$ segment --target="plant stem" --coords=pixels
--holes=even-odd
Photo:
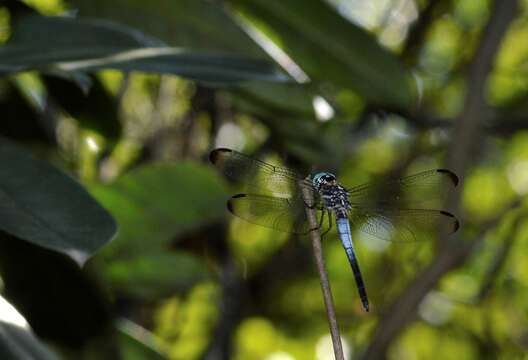
[[[336,360],[345,360],[344,356],[335,311],[330,285],[324,263],[320,232],[319,232],[318,226],[319,226],[316,215],[315,210],[306,206],[306,212],[311,229],[313,229],[310,233],[314,254],[321,285],[332,340],[334,352]],[[313,195],[310,188],[301,183],[301,187],[303,190],[303,197],[306,204],[314,204]]]

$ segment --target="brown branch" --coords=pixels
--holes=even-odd
[[[520,201],[516,201],[493,219],[482,226],[479,232],[472,241],[464,241],[458,236],[450,240],[450,244],[459,244],[456,246],[451,246],[449,251],[442,251],[428,267],[421,273],[416,278],[408,288],[404,291],[402,296],[395,301],[386,312],[387,316],[382,318],[378,326],[377,331],[364,356],[363,359],[381,359],[385,357],[385,353],[389,345],[410,320],[414,318],[416,308],[431,289],[435,287],[437,283],[445,273],[464,264],[473,251],[483,240],[487,232],[496,227],[500,222],[506,213],[516,208],[520,205]]]
[[[428,29],[432,24],[436,14],[441,14],[442,12],[437,10],[441,7],[445,7],[449,6],[448,2],[440,0],[430,0],[420,14],[418,18],[411,26],[401,54],[402,58],[410,60],[410,62],[414,62],[417,56],[420,46],[424,44]]]
[[[524,219],[524,214],[517,214],[515,219],[509,231],[505,237],[504,242],[495,255],[488,267],[483,279],[480,291],[476,297],[475,301],[479,302],[485,299],[493,287],[498,275],[503,267],[512,250],[516,234]]]
[[[345,360],[344,356],[334,307],[330,285],[325,267],[321,242],[321,237],[318,228],[318,222],[316,217],[315,210],[306,206],[306,212],[309,222],[311,228],[310,235],[312,242],[315,260],[320,279],[321,286],[332,339],[334,352],[336,360]],[[300,185],[303,192],[303,197],[306,204],[312,204],[314,203],[312,191],[308,187],[301,183]]]
[[[242,304],[242,294],[243,290],[237,267],[230,255],[223,261],[220,282],[222,290],[222,298],[220,304],[220,314],[216,328],[210,344],[202,359],[205,360],[226,360],[231,358],[232,352],[232,336],[241,317],[240,312]]]
[[[516,0],[497,1],[494,4],[489,21],[484,31],[480,42],[469,68],[468,86],[463,110],[455,125],[453,143],[448,155],[447,164],[449,168],[453,170],[463,179],[471,160],[472,153],[477,145],[482,143],[480,139],[482,128],[481,120],[485,118],[487,108],[483,93],[487,76],[492,66],[497,51],[508,26],[515,16],[518,4]],[[435,259],[412,283],[395,302],[385,316],[379,322],[376,333],[364,356],[365,359],[377,359],[384,358],[387,350],[391,343],[415,315],[416,308],[425,296],[445,273],[465,262],[485,232],[481,232],[481,236],[473,241],[447,241],[443,242]],[[458,209],[461,196],[461,185],[448,200],[448,209]],[[496,221],[500,220],[499,216]]]
[[[482,120],[486,118],[488,109],[484,94],[486,87],[487,76],[491,69],[495,59],[495,55],[510,23],[514,19],[518,7],[517,0],[510,0],[500,1],[496,0],[489,21],[485,29],[480,43],[474,55],[469,68],[469,76],[467,82],[467,90],[463,110],[454,127],[454,136],[447,160],[447,165],[463,179],[469,163],[476,146],[480,143],[480,137],[483,126]],[[452,205],[456,205],[460,197],[458,193],[456,198],[452,199]]]

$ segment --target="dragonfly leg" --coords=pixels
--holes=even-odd
[[[310,231],[312,231],[316,230],[321,229],[324,218],[325,212],[323,212],[325,211],[321,212],[321,215],[318,226],[314,228],[310,229]]]
[[[332,215],[331,211],[327,211],[328,215],[329,226],[328,227],[326,231],[321,234],[321,237],[325,235],[331,230],[332,226]],[[324,215],[325,212],[323,211],[322,213],[320,227],[322,227],[322,223]]]

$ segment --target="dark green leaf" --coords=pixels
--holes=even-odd
[[[224,10],[221,2],[206,0],[157,0],[143,1],[115,0],[111,2],[104,0],[72,0],[68,2],[84,16],[103,18],[130,26],[157,37],[171,45],[205,51],[224,52],[248,55],[252,57],[267,58],[266,54],[229,16]]]
[[[108,56],[123,51],[150,46],[162,46],[163,44],[158,40],[148,37],[133,29],[106,21],[87,19],[79,19],[63,17],[50,17],[30,16],[21,20],[13,31],[13,35],[5,46],[0,48],[0,72],[12,72],[21,71],[33,68],[40,68],[59,61],[69,61],[98,58]]]
[[[102,69],[115,69],[123,71],[137,71],[174,74],[209,83],[229,83],[252,80],[283,81],[287,79],[278,69],[268,62],[235,55],[208,53],[166,47],[158,40],[150,38],[131,28],[99,20],[52,17],[29,17],[18,24],[10,41],[0,49],[0,73],[11,73],[29,70],[50,71],[94,71]]]
[[[235,55],[199,52],[195,52],[183,49],[163,47],[165,48],[148,48],[120,53],[112,57],[100,59],[62,63],[57,65],[60,70],[93,71],[104,69],[114,69],[128,72],[133,71],[152,73],[162,73],[179,75],[194,80],[210,84],[226,84],[253,80],[266,81],[285,81],[289,79],[269,62]]]
[[[304,85],[296,84],[258,83],[252,82],[238,87],[234,91],[239,97],[247,103],[246,105],[257,108],[268,116],[273,116],[280,112],[281,115],[290,114],[294,116],[315,117],[313,103],[314,96],[316,95],[313,90]]]
[[[27,153],[4,138],[0,138],[0,161],[2,165],[0,172],[0,229],[19,238],[40,246],[67,254],[81,264],[90,256],[113,237],[117,229],[116,224],[110,215],[73,179],[44,162],[34,159]]]
[[[234,13],[252,21],[255,26],[266,26],[262,30],[271,32],[271,36],[307,73],[310,78],[321,81],[330,81],[341,87],[353,89],[371,102],[391,106],[406,107],[412,104],[413,98],[410,88],[409,75],[405,69],[392,54],[380,46],[374,36],[343,18],[321,0],[302,1],[302,5],[296,0],[273,1],[255,0],[231,0]]]

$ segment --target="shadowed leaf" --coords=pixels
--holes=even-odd
[[[0,229],[19,238],[34,244],[66,254],[81,264],[90,256],[112,238],[118,229],[111,215],[93,199],[80,184],[70,177],[44,162],[34,159],[27,153],[4,138],[0,138],[0,161],[2,165],[0,172]]]

